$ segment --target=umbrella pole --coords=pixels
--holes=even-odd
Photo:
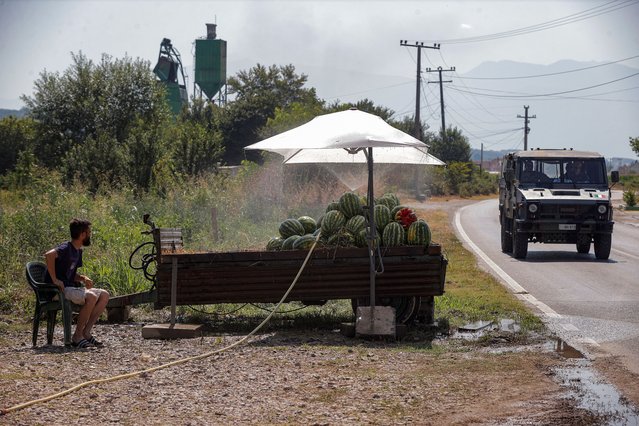
[[[368,238],[369,260],[370,288],[370,296],[371,318],[374,318],[375,296],[375,249],[376,227],[374,213],[374,201],[373,178],[373,148],[369,147],[367,152],[368,178],[368,199],[369,221]]]

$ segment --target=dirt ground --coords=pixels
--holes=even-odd
[[[417,326],[400,341],[364,340],[345,337],[336,330],[312,329],[288,329],[258,334],[247,343],[220,354],[127,379],[90,385],[59,398],[0,416],[0,424],[24,425],[45,424],[289,424],[392,424],[579,425],[625,423],[607,415],[582,408],[578,379],[563,383],[558,372],[567,368],[579,368],[592,362],[555,350],[551,336],[525,336],[497,331],[474,343],[437,334],[427,326]],[[43,346],[45,329],[41,327],[38,347],[32,348],[29,328],[4,324],[13,320],[0,318],[0,409],[50,395],[84,382],[142,370],[183,358],[202,354],[227,346],[243,337],[216,329],[207,331],[202,338],[175,340],[145,340],[140,336],[144,323],[167,320],[166,312],[154,313],[134,309],[131,322],[123,324],[97,324],[95,335],[106,343],[104,347],[81,350],[65,349],[62,345],[62,331],[58,324],[53,346]],[[604,377],[621,389],[624,401],[639,406],[639,377],[629,373],[613,358],[598,353],[592,363]],[[452,210],[467,201],[444,201]]]
[[[336,330],[291,330],[258,335],[247,344],[207,358],[132,378],[89,386],[52,401],[35,405],[0,417],[0,423],[16,425],[48,424],[318,424],[597,424],[606,420],[576,406],[555,378],[555,369],[573,362],[548,348],[545,337],[529,338],[523,343],[521,336],[497,333],[482,344],[467,344],[455,339],[433,338],[433,334],[419,328],[412,331],[401,341],[369,341],[345,337]],[[31,348],[29,332],[8,332],[1,338],[0,405],[4,408],[59,392],[82,382],[141,370],[182,358],[212,351],[238,340],[241,336],[207,332],[202,338],[166,341],[142,339],[141,334],[142,322],[130,322],[122,325],[98,324],[95,334],[106,342],[105,347],[81,350],[63,349],[61,330],[56,331],[54,345]],[[42,329],[40,343],[46,338]]]

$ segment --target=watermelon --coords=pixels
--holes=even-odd
[[[281,223],[279,227],[279,232],[282,238],[285,239],[289,238],[291,236],[296,235],[300,236],[305,234],[306,232],[303,225],[296,219],[287,219]]]
[[[282,250],[291,250],[293,247],[293,245],[297,239],[302,238],[298,235],[292,235],[284,240],[282,244]]]
[[[275,238],[271,238],[267,244],[266,249],[268,251],[277,251],[281,250],[282,246],[284,240],[282,238],[278,237],[273,237]]]
[[[400,201],[396,194],[392,193],[386,193],[381,197],[389,198],[392,200],[394,207],[400,205]]]
[[[339,203],[337,202],[332,202],[327,206],[326,211],[327,212],[335,210],[339,210]]]
[[[428,246],[431,241],[431,232],[427,223],[423,220],[418,220],[413,222],[408,229],[407,236],[407,241],[409,245],[423,245]]]
[[[395,206],[396,208],[397,204],[393,198],[386,196],[382,196],[377,200],[376,204],[383,205],[384,205],[389,209],[389,213]]]
[[[317,228],[317,224],[315,220],[311,217],[307,216],[302,216],[298,218],[298,220],[302,225],[304,228],[306,234],[312,234]]]
[[[321,214],[318,219],[316,223],[317,229],[320,229],[321,228],[321,224],[324,217],[324,214]]]
[[[404,244],[405,236],[405,231],[403,227],[399,223],[395,222],[390,222],[384,229],[382,239],[383,245],[387,247],[392,247],[399,246]]]
[[[321,231],[323,235],[327,238],[336,233],[343,227],[346,221],[345,217],[340,211],[336,210],[331,210],[326,213],[322,221],[321,227]]]
[[[327,244],[330,246],[337,246],[344,247],[351,246],[355,245],[355,239],[351,233],[347,232],[339,232],[328,238]]]
[[[346,222],[345,227],[347,231],[354,235],[358,234],[360,230],[364,229],[366,225],[366,220],[364,216],[360,215],[357,215],[352,217]]]
[[[366,229],[363,229],[357,236],[356,241],[356,245],[359,247],[367,247],[366,233]],[[376,231],[376,236],[374,242],[374,247],[377,248],[381,240],[380,233]]]
[[[352,217],[357,215],[361,215],[362,211],[362,207],[360,203],[360,200],[358,195],[352,192],[346,192],[340,197],[339,202],[339,209],[344,215],[348,220]]]
[[[296,239],[293,243],[292,248],[296,250],[306,250],[310,249],[315,241],[316,237],[310,234],[306,234]]]
[[[396,217],[397,212],[398,212],[402,209],[406,208],[407,207],[402,205],[398,205],[392,209],[391,212],[391,217],[394,218]]]
[[[382,204],[375,205],[374,211],[375,223],[378,230],[383,231],[387,224],[391,222],[390,211],[388,207]]]

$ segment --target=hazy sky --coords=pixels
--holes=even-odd
[[[639,54],[639,1],[429,1],[190,1],[60,1],[0,0],[0,54],[3,64],[0,81],[0,108],[19,108],[19,95],[32,93],[33,83],[43,69],[54,71],[66,69],[70,61],[70,52],[81,51],[96,61],[103,52],[118,58],[126,54],[144,58],[155,64],[161,39],[167,37],[180,52],[186,69],[192,65],[192,40],[206,35],[205,22],[218,22],[218,37],[228,42],[228,76],[255,64],[292,64],[309,75],[309,82],[322,81],[317,94],[324,99],[344,98],[348,93],[349,81],[330,84],[332,73],[344,80],[350,71],[355,79],[360,72],[399,79],[415,79],[415,50],[400,46],[400,40],[442,42],[441,52],[428,51],[428,59],[435,65],[454,65],[460,74],[466,73],[483,62],[507,60],[547,65],[563,59],[606,62]],[[602,5],[624,8],[547,30],[475,43],[446,44],[445,40],[472,37],[518,29],[566,17],[591,9],[597,14]],[[375,98],[375,88],[369,91],[358,96]],[[623,63],[639,69],[639,59]]]

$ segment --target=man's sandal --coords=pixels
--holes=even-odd
[[[89,337],[91,338],[86,339],[88,343],[92,345],[97,347],[102,346],[103,346],[103,342],[99,341],[94,338],[94,336]]]
[[[91,344],[87,339],[83,339],[78,342],[73,342],[71,343],[72,347],[79,349],[83,349],[87,348],[91,346]]]

